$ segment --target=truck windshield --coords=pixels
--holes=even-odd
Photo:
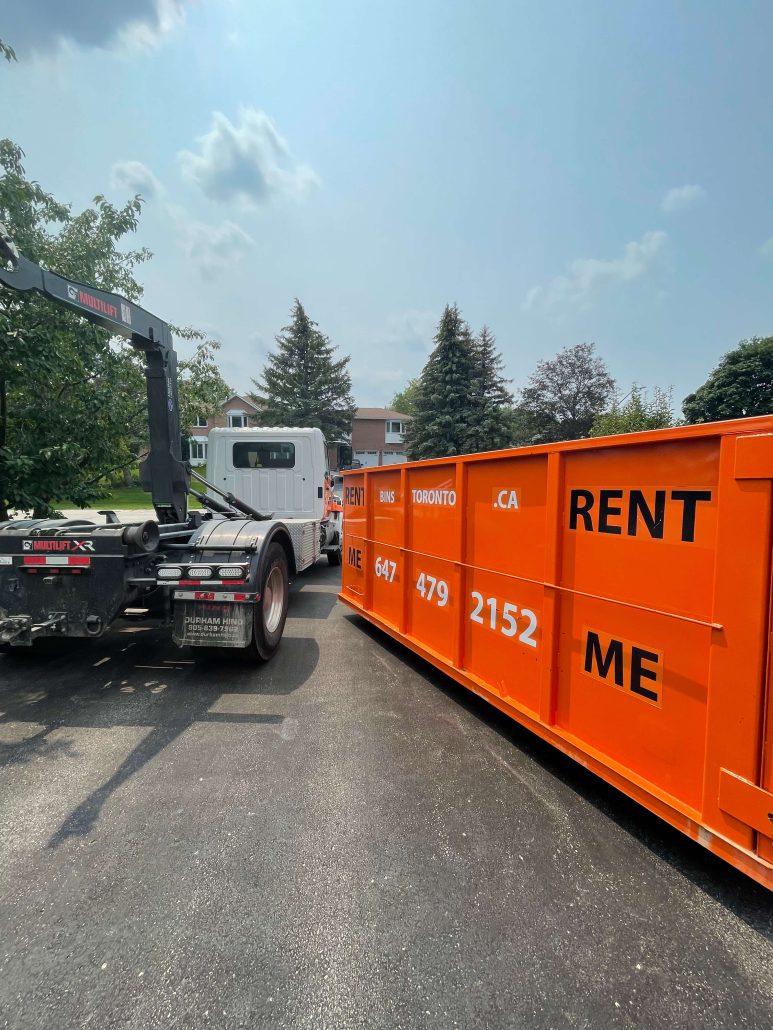
[[[257,441],[233,443],[233,468],[257,468],[288,469],[295,467],[295,445],[290,442]]]

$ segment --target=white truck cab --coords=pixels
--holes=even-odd
[[[296,550],[296,567],[299,572],[315,562],[320,553],[326,553],[331,565],[340,565],[342,534],[342,511],[334,501],[325,438],[319,428],[254,428],[215,428],[210,431],[208,442],[207,478],[218,488],[232,493],[263,513],[287,522]]]

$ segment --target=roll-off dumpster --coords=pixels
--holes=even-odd
[[[773,416],[358,470],[344,475],[345,536],[341,600],[369,621],[739,869],[773,890],[773,693],[769,663],[773,494]]]

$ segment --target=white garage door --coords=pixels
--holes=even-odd
[[[389,465],[398,464],[407,461],[407,457],[405,453],[401,452],[391,452],[385,451],[383,454],[383,465]]]
[[[360,461],[363,467],[370,467],[378,465],[379,456],[378,451],[354,451],[354,458]]]

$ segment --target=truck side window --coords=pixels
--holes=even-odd
[[[258,441],[246,441],[233,444],[233,468],[249,469],[253,468],[288,469],[295,467],[295,444],[288,442]]]

